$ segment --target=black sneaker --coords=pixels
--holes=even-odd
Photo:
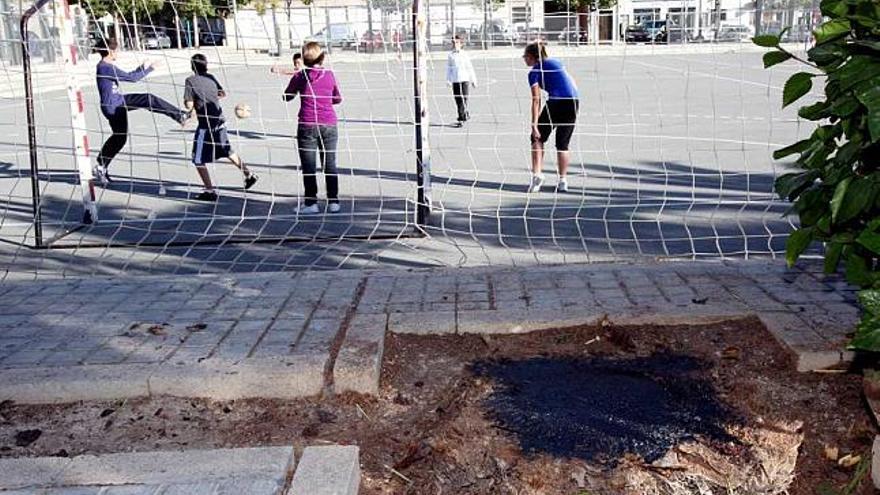
[[[251,188],[258,180],[258,176],[253,173],[251,173],[245,178],[244,182],[244,186],[245,190],[247,190]]]
[[[217,200],[218,196],[216,192],[212,191],[205,190],[195,197],[196,200],[202,201],[213,202]]]

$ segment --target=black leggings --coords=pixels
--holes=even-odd
[[[127,114],[129,110],[146,109],[152,112],[165,115],[180,123],[186,119],[186,113],[172,104],[152,94],[127,94],[123,96],[125,102],[123,106],[118,107],[112,115],[105,114],[113,133],[104,143],[97,160],[99,164],[106,167],[126,144],[128,136],[128,119]]]
[[[546,143],[555,128],[556,133],[556,145],[557,151],[568,151],[570,142],[575,129],[579,104],[578,99],[549,99],[539,116],[538,127],[541,143]],[[535,140],[531,138],[533,145]]]
[[[467,108],[468,102],[470,82],[453,83],[453,92],[458,114],[458,121],[463,122],[469,119],[469,113]]]

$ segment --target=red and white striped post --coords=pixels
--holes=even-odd
[[[59,10],[63,15],[63,21],[60,25],[60,42],[64,65],[64,71],[67,81],[67,94],[70,107],[71,128],[73,133],[74,151],[82,192],[84,210],[83,223],[88,224],[97,221],[97,211],[90,156],[88,134],[85,113],[85,102],[83,92],[79,83],[76,71],[78,60],[77,53],[78,49],[74,35],[74,21],[68,0],[57,0],[61,6]]]

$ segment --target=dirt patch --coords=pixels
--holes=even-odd
[[[862,403],[860,376],[795,373],[789,356],[755,319],[703,326],[583,327],[504,337],[456,336],[388,336],[382,389],[378,398],[349,395],[334,398],[287,401],[257,400],[219,402],[162,397],[113,402],[92,402],[53,406],[0,405],[0,457],[266,445],[313,445],[325,442],[360,444],[363,470],[363,493],[548,494],[621,494],[680,462],[741,463],[762,456],[761,443],[799,447],[791,494],[813,494],[823,481],[839,487],[852,478],[854,467],[843,468],[826,457],[826,447],[837,448],[839,455],[868,453],[875,430]],[[638,410],[639,405],[614,400],[614,391],[634,387],[641,396],[682,407]],[[613,417],[584,417],[602,408],[613,411]],[[541,383],[540,374],[546,378],[557,372],[567,379]],[[854,494],[874,493],[866,480]],[[680,398],[705,398],[705,402],[680,402]],[[563,408],[540,400],[549,395]]]

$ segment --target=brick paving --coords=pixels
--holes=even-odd
[[[349,390],[371,393],[376,390],[385,332],[426,333],[518,332],[568,324],[589,323],[606,317],[615,323],[695,323],[748,315],[759,316],[774,335],[799,356],[798,367],[803,370],[830,366],[851,357],[842,349],[858,315],[854,291],[836,276],[824,277],[818,265],[806,264],[790,270],[778,262],[740,261],[725,263],[675,263],[636,265],[602,264],[541,267],[321,272],[71,279],[43,281],[8,281],[0,287],[0,295],[6,303],[0,309],[0,399],[37,402],[168,393],[222,398],[261,395],[295,396]],[[276,385],[254,386],[266,376],[276,376]],[[118,383],[101,392],[103,381]]]

